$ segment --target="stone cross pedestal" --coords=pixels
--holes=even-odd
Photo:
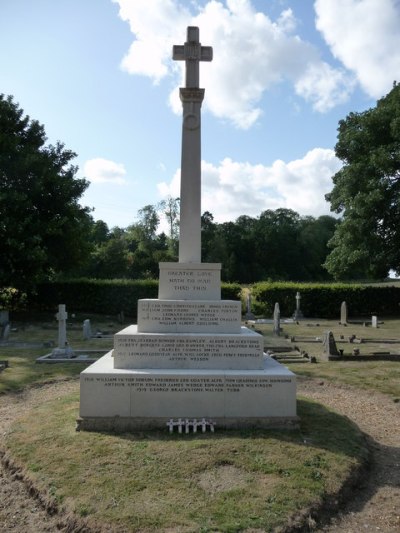
[[[296,320],[302,319],[303,318],[303,314],[300,308],[300,304],[301,298],[300,292],[297,292],[296,295],[296,309],[293,315],[293,319]]]
[[[59,304],[58,309],[58,313],[55,315],[58,322],[58,347],[53,350],[52,355],[54,357],[67,357],[73,355],[73,351],[71,347],[68,346],[66,330],[68,314],[66,311],[66,307],[65,304]]]

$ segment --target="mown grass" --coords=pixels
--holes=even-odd
[[[256,325],[256,329],[265,335],[265,347],[281,345],[307,352],[310,357],[315,356],[318,362],[314,364],[303,363],[299,364],[288,363],[287,366],[298,375],[325,379],[349,385],[363,389],[374,390],[388,395],[397,400],[400,399],[400,361],[375,360],[345,361],[323,361],[322,356],[323,347],[321,342],[308,342],[301,338],[323,338],[324,332],[329,330],[333,332],[338,349],[343,349],[345,355],[351,355],[354,348],[358,348],[363,355],[370,355],[374,352],[387,352],[400,354],[400,320],[386,319],[377,328],[351,323],[346,326],[339,325],[337,321],[306,319],[297,324],[281,323],[283,331],[281,337],[273,337],[271,333],[272,325]],[[375,342],[367,342],[359,344],[349,343],[348,338],[355,334],[357,338]],[[392,344],[386,344],[384,340],[399,340]],[[291,337],[295,338],[295,342],[289,342]]]
[[[161,531],[170,528],[181,531],[211,531],[232,532],[255,528],[272,531],[317,502],[335,493],[354,468],[364,460],[367,454],[364,438],[354,424],[320,405],[306,400],[299,400],[300,431],[218,431],[214,434],[182,435],[154,432],[118,435],[74,431],[74,423],[78,413],[78,395],[74,394],[42,405],[16,422],[6,439],[7,448],[11,450],[14,458],[26,467],[37,485],[48,492],[70,511],[97,523],[118,525],[124,531]]]

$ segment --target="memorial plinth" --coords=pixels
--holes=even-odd
[[[263,353],[263,336],[241,325],[241,305],[239,301],[221,300],[220,264],[161,263],[159,293],[176,299],[142,299],[138,301],[138,324],[129,326],[114,336],[114,349],[81,373],[81,393],[79,425],[81,429],[125,431],[158,428],[166,429],[170,419],[210,419],[220,428],[271,427],[292,426],[296,424],[296,381],[293,373]],[[177,299],[177,293],[186,295],[188,299]],[[207,299],[199,299],[198,291]]]
[[[138,323],[116,333],[114,340],[114,349],[81,373],[79,429],[125,431],[173,427],[174,421],[184,419],[209,421],[210,425],[225,428],[293,426],[297,424],[296,407],[296,377],[288,369],[263,353],[263,337],[253,331],[241,326],[241,302],[221,299],[221,263],[201,263],[201,129],[200,112],[205,90],[199,88],[199,61],[212,61],[212,48],[200,46],[198,28],[189,26],[184,46],[174,46],[172,58],[186,62],[186,87],[179,90],[183,107],[179,263],[160,263],[159,288],[158,299],[143,299],[138,301]]]

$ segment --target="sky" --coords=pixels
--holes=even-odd
[[[266,209],[289,208],[304,216],[332,214],[324,196],[332,189],[332,176],[342,167],[334,152],[338,123],[351,112],[361,112],[374,106],[400,78],[400,0],[0,0],[0,93],[13,96],[27,115],[43,124],[50,144],[60,141],[77,154],[73,163],[79,167],[76,177],[84,177],[91,183],[81,200],[82,205],[91,207],[93,219],[105,221],[109,227],[126,227],[138,221],[138,210],[149,204],[155,205],[169,196],[179,197],[182,109],[178,94],[183,82],[184,62],[172,61],[172,45],[185,43],[187,26],[199,26],[201,45],[213,47],[213,61],[200,63],[200,87],[206,88],[202,110],[202,210],[211,212],[216,222],[231,221],[242,215],[257,217]]]

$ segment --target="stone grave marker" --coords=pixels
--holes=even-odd
[[[346,301],[343,301],[341,305],[340,314],[340,324],[342,325],[347,326],[348,320],[348,312],[347,305]]]
[[[275,304],[273,316],[273,334],[276,336],[280,336],[281,331],[280,322],[280,309],[279,304],[277,301]]]
[[[378,317],[376,315],[372,315],[371,322],[372,327],[374,328],[378,328]]]
[[[337,348],[333,333],[332,331],[326,331],[324,335],[323,342],[323,354],[322,356],[324,360],[332,360],[340,358],[340,354]]]
[[[83,322],[83,337],[86,341],[87,340],[91,339],[92,336],[91,323],[90,319],[85,319]]]
[[[300,307],[301,297],[301,296],[300,292],[297,292],[296,295],[296,307],[295,311],[293,315],[293,319],[295,320],[299,320],[303,318],[303,314]]]
[[[245,319],[248,320],[253,320],[255,319],[255,315],[251,312],[251,294],[249,290],[246,295],[246,310]]]

